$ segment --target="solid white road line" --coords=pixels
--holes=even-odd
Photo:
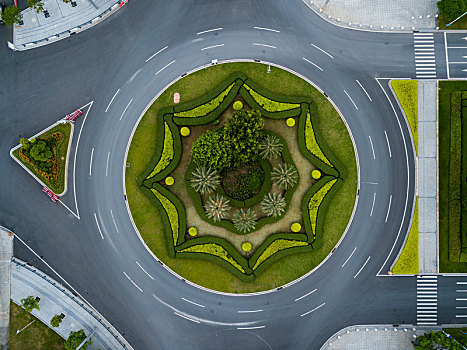
[[[370,101],[372,101],[372,100],[367,91],[366,90],[359,81],[360,80],[356,80],[356,81],[358,84],[362,89],[365,93]]]
[[[109,164],[110,152],[108,152],[106,164],[106,178],[108,175],[108,168]]]
[[[110,208],[110,213],[115,227],[117,232],[118,234],[119,232],[115,219],[114,218],[114,216],[112,211]]]
[[[467,298],[456,298],[456,301],[467,301]]]
[[[467,309],[467,306],[456,306],[456,309]]]
[[[303,314],[301,314],[301,317],[305,316],[317,310],[326,304],[325,303],[324,301],[322,304],[307,312]]]
[[[449,49],[466,49],[467,47],[446,47]]]
[[[373,157],[375,160],[375,153],[371,137],[369,134],[369,139],[372,151]]]
[[[311,61],[305,58],[302,59],[311,64],[320,70],[323,71],[323,69]]]
[[[254,29],[261,30],[269,31],[277,33],[281,33],[279,32],[281,31],[277,30],[263,27],[259,27],[255,26]]]
[[[345,89],[344,91],[345,93],[350,100],[353,104],[356,109],[357,111],[358,109],[358,108],[354,101],[353,100],[350,96],[346,91]]]
[[[259,310],[238,310],[238,313],[255,313],[264,311],[261,309],[257,309]]]
[[[375,203],[376,192],[374,192],[372,204],[370,213],[370,217],[372,216]]]
[[[366,265],[370,259],[372,257],[370,256],[369,256],[363,265],[357,273],[353,278],[355,279],[360,273]]]
[[[94,213],[95,220],[101,237],[104,241],[104,239],[103,234],[102,234],[99,223],[97,217],[96,213]]]
[[[188,320],[192,322],[199,323],[200,323],[200,321],[192,319],[188,317],[178,313],[174,311],[174,314],[180,317]]]
[[[261,46],[271,48],[276,49],[276,47],[271,45],[257,43],[253,43],[253,45],[257,46]]]
[[[154,277],[149,274],[139,263],[137,260],[136,263],[142,270],[145,274],[153,280],[154,280]]]
[[[249,330],[258,329],[265,328],[264,324],[263,326],[246,327],[238,327],[237,330]]]
[[[168,48],[168,46],[165,46],[165,47],[161,49],[147,59],[146,58],[146,62],[147,62],[157,55],[161,52]]]
[[[387,214],[385,220],[385,222],[387,222],[391,207],[392,197],[392,193],[389,198],[389,202]]]
[[[195,35],[199,35],[204,34],[210,32],[223,30],[223,28],[221,27],[217,28],[216,28],[203,31],[195,33],[197,34]]]
[[[176,61],[177,60],[174,60],[172,61],[166,65],[158,71],[155,73],[155,77],[156,76],[165,69]]]
[[[467,282],[457,282],[458,285],[467,285]]]
[[[133,97],[128,103],[120,117],[119,120],[122,120],[123,117],[128,108],[132,102],[133,101]]]
[[[332,59],[333,59],[333,56],[329,54],[329,53],[317,46],[311,43],[310,44],[310,45],[319,50],[328,56]]]
[[[456,315],[456,318],[466,318],[467,316],[467,315]]]
[[[386,130],[384,132],[386,139],[388,147],[389,155],[390,158],[392,158],[391,148],[390,145]]]
[[[451,62],[448,64],[467,64],[467,60],[466,62]]]
[[[219,44],[217,45],[209,46],[201,49],[201,51],[202,51],[218,47],[222,47],[225,45],[223,44]]]
[[[110,106],[114,99],[117,95],[119,93],[120,89],[118,89],[112,98],[107,107],[105,111],[106,112],[107,112]]]
[[[92,148],[90,160],[89,171],[89,176],[92,176],[92,166],[93,158],[94,148]]]
[[[315,289],[298,298],[294,300],[295,302],[300,300],[315,292],[316,292],[317,289]]]
[[[183,297],[181,299],[187,302],[200,307],[204,308],[205,306],[192,301]]]
[[[456,290],[456,292],[467,292],[467,290]]]
[[[355,252],[357,248],[358,247],[355,247],[348,258],[346,260],[341,267],[343,268],[347,263],[353,255]]]
[[[445,52],[446,62],[447,78],[450,79],[449,61],[448,55],[447,38],[446,32],[444,32],[444,36]]]
[[[127,272],[123,272],[123,273],[134,286],[143,293],[143,291],[127,274],[125,273]]]

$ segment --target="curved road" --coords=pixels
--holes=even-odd
[[[130,3],[104,22],[84,32],[48,46],[20,53],[1,48],[0,127],[3,136],[0,144],[1,182],[0,224],[10,228],[20,237],[114,325],[136,349],[241,349],[298,348],[317,349],[336,331],[348,325],[380,323],[416,323],[416,282],[414,277],[378,277],[377,273],[385,274],[400,249],[412,216],[415,186],[414,152],[408,127],[388,89],[386,77],[414,78],[413,34],[369,33],[343,29],[329,24],[311,12],[300,0],[280,1],[219,0],[165,1],[138,0]],[[353,222],[339,248],[318,270],[302,281],[276,292],[253,296],[226,296],[203,291],[175,278],[153,259],[138,239],[127,213],[122,184],[124,155],[132,129],[146,106],[169,83],[185,72],[209,63],[213,60],[256,59],[288,67],[312,81],[330,96],[344,116],[352,132],[358,150],[361,179],[358,204]],[[94,101],[82,130],[76,155],[75,178],[70,167],[69,190],[63,201],[74,210],[73,181],[80,220],[61,205],[52,203],[40,190],[38,184],[9,158],[8,150],[17,143],[20,136],[30,136],[76,108]],[[22,245],[16,244],[15,255],[47,271],[46,267]],[[441,33],[435,33],[436,53],[444,56]],[[454,323],[454,315],[447,313],[438,316],[439,323]],[[5,27],[0,33],[2,41],[11,35]],[[81,120],[77,125],[73,143],[77,141]],[[437,63],[439,73],[446,69],[444,63]],[[220,30],[196,34],[216,27]]]

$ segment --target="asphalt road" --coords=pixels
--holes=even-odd
[[[416,278],[377,276],[379,272],[384,275],[400,249],[412,216],[415,186],[414,152],[408,127],[387,87],[388,78],[415,78],[413,35],[359,32],[330,25],[315,15],[299,0],[279,1],[222,0],[165,1],[131,1],[113,16],[89,30],[48,46],[23,52],[10,52],[4,44],[0,49],[0,127],[2,138],[0,144],[0,182],[0,224],[11,229],[20,237],[111,322],[136,349],[318,349],[330,335],[349,324],[416,323]],[[312,81],[330,96],[344,116],[353,135],[358,152],[361,182],[355,217],[344,240],[327,262],[311,275],[290,287],[271,293],[253,296],[226,296],[203,291],[173,277],[148,253],[133,230],[124,199],[122,170],[125,151],[132,130],[143,110],[166,85],[185,72],[209,63],[213,60],[256,59],[288,67]],[[70,174],[69,191],[62,201],[73,210],[75,205],[74,194],[79,210],[79,220],[62,205],[53,203],[42,193],[39,185],[10,158],[8,152],[22,136],[29,136],[51,124],[59,117],[92,101],[92,105],[82,130],[76,155],[75,178]],[[446,306],[438,316],[438,323],[458,323],[455,311],[455,283],[439,278],[446,296],[439,303]],[[436,72],[439,78],[447,78],[443,33],[435,33]],[[47,271],[46,267],[22,245],[15,244],[15,255]],[[11,34],[7,28],[0,28],[0,41],[5,42]],[[166,46],[168,47],[147,62],[148,58]],[[216,27],[222,30],[197,34]],[[84,123],[82,118],[77,124],[77,132]]]

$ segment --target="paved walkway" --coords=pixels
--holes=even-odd
[[[330,22],[336,24],[347,27],[358,29],[386,31],[415,30],[432,30],[436,28],[437,24],[437,0],[329,0],[302,0],[317,13]]]
[[[439,327],[420,327],[404,326],[394,327],[391,325],[379,325],[375,326],[356,326],[348,327],[340,331],[327,340],[320,350],[379,350],[408,350],[413,349],[412,341],[418,336],[422,335],[430,330],[437,331],[442,329]]]
[[[14,25],[13,36],[13,44],[9,44],[10,48],[17,50],[26,50],[48,44],[68,37],[73,34],[89,28],[119,9],[119,4],[122,0],[74,0],[70,3],[65,3],[61,0],[43,0],[44,4],[44,9],[48,11],[49,17],[43,11],[38,14],[30,8],[22,11],[23,17],[23,25]]]
[[[46,324],[49,325],[51,320],[54,315],[63,313],[65,317],[58,328],[53,328],[59,335],[66,339],[71,331],[85,330],[86,336],[92,333],[93,344],[87,349],[107,349],[111,350],[126,349],[133,349],[114,328],[100,315],[89,307],[79,298],[74,296],[71,292],[36,268],[28,265],[19,259],[13,258],[12,268],[11,299],[19,306],[21,299],[31,295],[35,297],[40,297],[40,310],[33,309],[32,314]]]
[[[437,211],[437,171],[438,167],[437,162],[437,81],[419,80],[419,97],[418,104],[419,108],[418,115],[419,120],[418,129],[419,138],[418,171],[419,222],[419,273],[437,273],[438,258],[437,251],[438,214]]]
[[[0,226],[0,348],[1,350],[9,348],[9,320],[10,298],[10,286],[11,274],[10,263],[13,252],[13,236],[9,235],[9,231]]]

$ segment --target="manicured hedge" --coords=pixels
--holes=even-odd
[[[309,244],[305,241],[293,240],[281,239],[277,239],[267,246],[263,253],[257,259],[255,264],[252,268],[254,271],[262,263],[273,255],[285,249],[301,246],[306,246]]]
[[[163,147],[160,159],[149,176],[146,178],[149,179],[157,174],[167,167],[173,159],[174,155],[174,145],[173,136],[168,123],[164,122],[164,136]]]
[[[461,193],[460,197],[461,205],[461,236],[462,252],[460,260],[467,263],[466,257],[467,259],[467,143],[464,138],[467,133],[467,123],[464,118],[467,118],[467,107],[462,107],[462,111],[461,118],[462,122],[461,143],[462,148],[461,151]],[[461,101],[467,103],[467,99]]]
[[[462,136],[461,103],[462,92],[458,91],[451,94],[451,127],[449,160],[449,205],[449,259],[452,261],[459,261],[461,253],[461,172],[462,144]]]
[[[300,103],[287,103],[275,101],[268,98],[262,95],[255,91],[246,84],[242,85],[248,92],[255,101],[259,105],[268,112],[277,112],[300,108]]]

